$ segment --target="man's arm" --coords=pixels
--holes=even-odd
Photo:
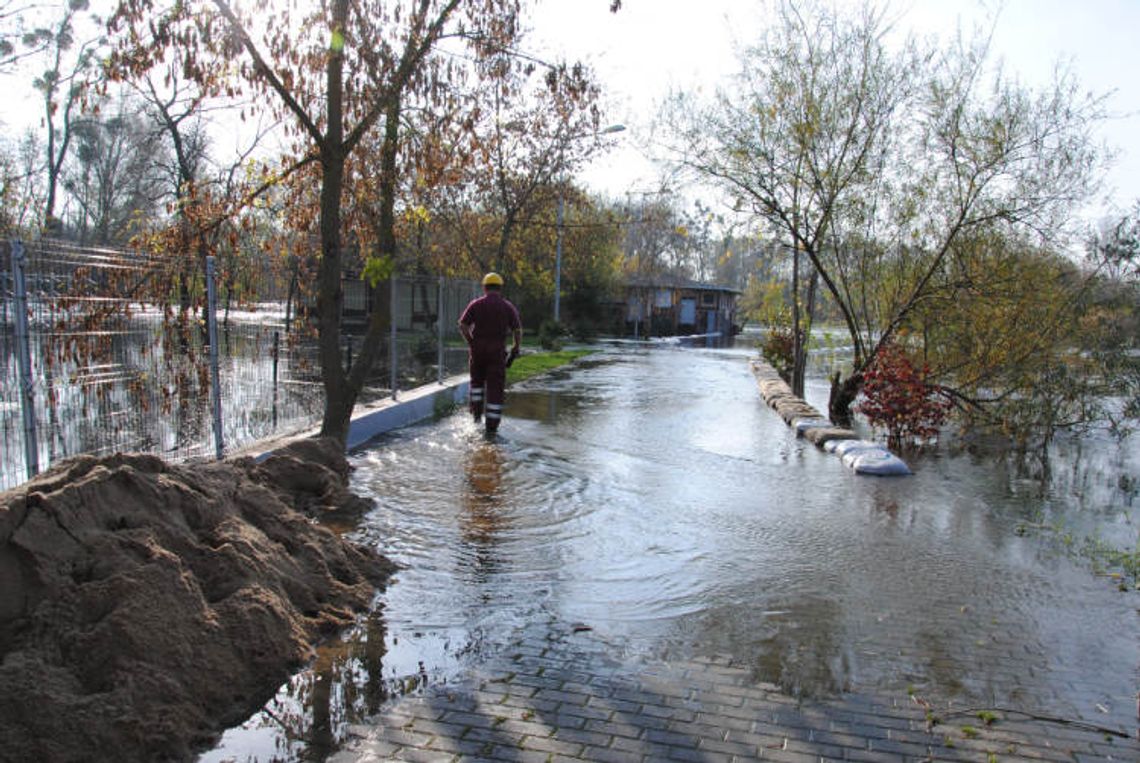
[[[458,325],[460,333],[469,345],[473,339],[473,329],[471,324],[467,324],[460,321]]]
[[[520,326],[519,328],[514,328],[512,332],[513,338],[513,346],[512,350],[516,355],[519,351],[522,334],[522,330]]]

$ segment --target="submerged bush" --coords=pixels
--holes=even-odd
[[[784,326],[773,326],[760,343],[760,347],[764,360],[773,367],[785,382],[791,383],[791,376],[794,360],[794,336],[792,328]]]
[[[890,446],[895,448],[936,437],[950,410],[950,404],[935,386],[927,382],[929,370],[926,366],[916,367],[901,347],[894,343],[882,346],[864,374],[862,393],[863,397],[856,410],[866,416],[872,425],[886,429]]]

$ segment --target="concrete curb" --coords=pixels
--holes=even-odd
[[[398,393],[397,397],[362,406],[358,405],[350,424],[346,445],[346,452],[360,447],[381,434],[423,421],[466,401],[469,387],[469,377],[464,374],[450,377],[440,382],[424,385],[410,391]]]

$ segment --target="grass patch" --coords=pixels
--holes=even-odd
[[[594,350],[586,349],[577,349],[552,352],[539,352],[520,355],[507,370],[507,383],[512,384],[570,363],[585,355],[591,354]]]
[[[1049,533],[1053,544],[1066,554],[1086,560],[1095,575],[1110,578],[1120,591],[1140,590],[1140,546],[1117,548],[1097,535],[1086,535],[1082,540],[1061,521],[1051,523],[1022,523],[1014,530],[1017,535],[1026,535],[1032,530]]]

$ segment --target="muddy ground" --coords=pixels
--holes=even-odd
[[[247,719],[312,653],[314,643],[354,621],[355,614],[369,607],[393,566],[376,552],[351,545],[315,520],[324,513],[359,514],[368,504],[347,490],[348,465],[334,441],[306,440],[294,443],[259,465],[250,459],[174,466],[150,456],[83,457],[64,462],[26,485],[0,495],[0,761],[188,760],[226,728]]]

